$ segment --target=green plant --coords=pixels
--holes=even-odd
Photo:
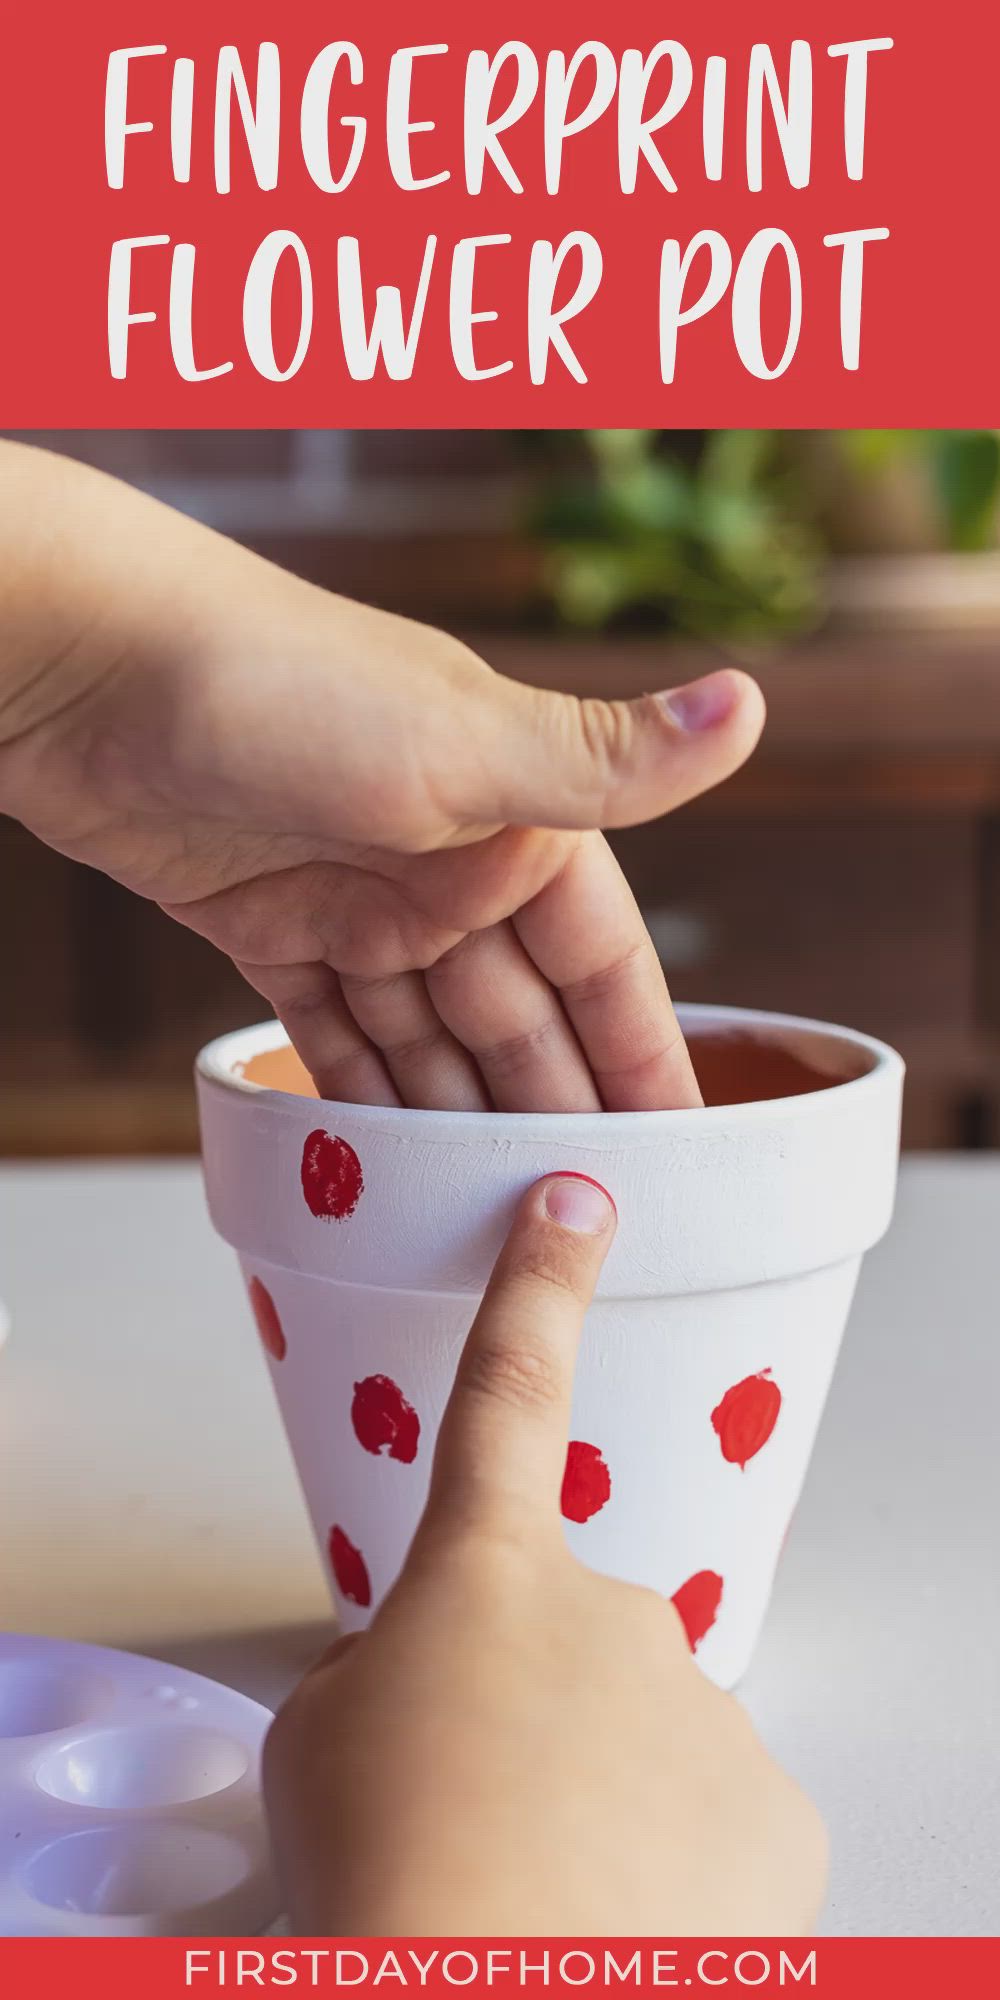
[[[998,501],[1000,497],[1000,432],[989,430],[894,431],[874,430],[841,433],[841,449],[861,476],[879,471],[891,461],[911,464],[915,475],[926,478],[936,507],[944,547],[959,551],[983,550],[995,537]]]
[[[824,561],[828,545],[823,522],[823,498],[797,433],[725,430],[687,434],[630,430],[534,434],[529,449],[541,462],[530,526],[545,548],[545,578],[558,617],[589,628],[642,619],[702,637],[754,644],[811,626],[822,614]],[[993,535],[1000,484],[1000,434],[993,432],[870,432],[830,434],[847,472],[853,479],[876,480],[892,460],[913,464],[913,477],[929,484],[943,546],[961,549],[983,548]]]
[[[580,432],[575,464],[558,466],[542,483],[533,525],[547,546],[546,574],[558,614],[577,625],[604,626],[626,613],[658,620],[692,633],[755,640],[808,623],[815,613],[819,547],[785,490],[787,474],[770,432],[722,431],[706,434],[691,456],[656,432],[634,430]]]

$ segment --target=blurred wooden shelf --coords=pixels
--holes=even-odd
[[[198,1132],[193,1082],[179,1078],[157,1085],[130,1078],[76,1081],[61,1086],[53,1084],[15,1085],[5,1091],[3,1111],[3,1151],[9,1156],[27,1158],[101,1156],[188,1155],[198,1150]]]

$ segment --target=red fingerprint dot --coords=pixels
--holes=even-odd
[[[742,1467],[766,1445],[774,1429],[782,1403],[781,1392],[768,1369],[744,1379],[729,1389],[712,1413],[711,1421],[718,1435],[723,1456],[728,1461]]]
[[[611,1495],[611,1481],[608,1468],[598,1448],[586,1442],[571,1441],[568,1447],[566,1463],[561,1493],[561,1510],[564,1517],[576,1523],[584,1523],[604,1507]]]
[[[351,1412],[351,1419],[356,1436],[365,1449],[376,1456],[386,1449],[389,1457],[405,1463],[412,1463],[416,1456],[420,1431],[419,1417],[394,1381],[385,1375],[377,1374],[355,1384]]]
[[[695,1651],[715,1622],[723,1595],[723,1578],[713,1571],[705,1570],[692,1575],[673,1595],[672,1601],[683,1623],[691,1649]]]
[[[339,1589],[344,1597],[362,1607],[368,1607],[371,1603],[371,1586],[368,1571],[363,1556],[340,1527],[335,1525],[329,1534],[329,1556],[334,1576]]]
[[[250,1278],[248,1290],[251,1305],[262,1344],[269,1355],[277,1361],[283,1360],[287,1350],[287,1343],[278,1313],[271,1294],[257,1276]]]
[[[308,1136],[304,1146],[301,1167],[302,1188],[309,1209],[316,1218],[342,1220],[353,1214],[364,1186],[360,1163],[352,1147],[344,1140],[318,1128]]]

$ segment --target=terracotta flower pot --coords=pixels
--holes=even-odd
[[[888,1047],[847,1030],[776,1016],[687,1007],[680,1011],[707,1099],[706,1109],[647,1114],[549,1115],[454,1114],[321,1103],[275,1022],[224,1037],[201,1053],[198,1082],[208,1200],[216,1229],[236,1248],[343,1626],[362,1627],[397,1575],[424,1503],[436,1434],[463,1340],[520,1193],[540,1175],[568,1167],[600,1180],[618,1203],[620,1226],[587,1321],[577,1376],[562,1509],[570,1544],[585,1563],[674,1597],[706,1673],[728,1687],[744,1673],[761,1627],[784,1535],[802,1486],[864,1251],[886,1231],[894,1201],[903,1063]]]

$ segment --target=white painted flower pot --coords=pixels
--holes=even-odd
[[[903,1063],[889,1048],[853,1032],[790,1018],[707,1008],[680,1009],[708,1103],[703,1110],[575,1116],[451,1114],[319,1102],[279,1027],[273,1022],[217,1040],[198,1059],[198,1084],[208,1198],[215,1227],[237,1250],[343,1627],[362,1627],[396,1578],[424,1503],[436,1435],[464,1337],[519,1195],[537,1177],[563,1168],[585,1173],[608,1187],[619,1209],[619,1229],[585,1328],[576,1385],[563,1505],[569,1544],[588,1565],[674,1597],[706,1674],[728,1687],[743,1675],[761,1627],[784,1537],[802,1486],[864,1252],[890,1222],[895,1188]]]

